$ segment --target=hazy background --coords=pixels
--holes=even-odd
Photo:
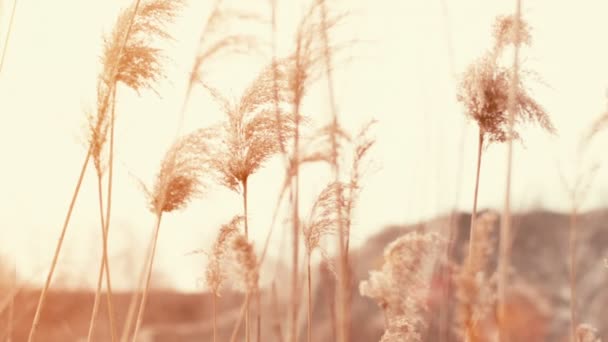
[[[340,120],[351,131],[373,117],[380,121],[375,131],[378,143],[372,155],[379,170],[366,179],[352,234],[355,246],[388,224],[413,222],[445,213],[454,205],[470,211],[473,190],[477,127],[469,122],[465,127],[461,108],[455,99],[455,77],[491,44],[490,29],[496,15],[512,12],[512,3],[477,0],[445,1],[337,1],[335,6],[353,12],[336,39],[358,38],[362,42],[352,50],[354,60],[338,68],[336,83]],[[94,107],[96,76],[99,71],[103,32],[109,32],[119,11],[131,1],[19,0],[0,84],[0,252],[14,254],[22,279],[38,283],[44,279],[86,148],[84,110]],[[549,136],[536,129],[522,131],[526,143],[514,145],[513,207],[517,210],[539,207],[565,211],[570,204],[558,177],[558,163],[570,180],[575,178],[574,160],[578,140],[597,116],[607,109],[608,49],[604,48],[608,3],[602,0],[573,3],[535,0],[523,1],[523,16],[533,28],[533,47],[522,51],[523,65],[537,71],[548,86],[534,85],[535,98],[549,111],[560,136]],[[153,93],[138,94],[120,87],[118,91],[115,176],[110,248],[114,269],[132,264],[138,270],[143,260],[140,255],[152,229],[153,219],[133,176],[151,184],[160,162],[173,137],[200,31],[209,13],[211,1],[191,1],[170,30],[176,40],[167,45],[167,80],[158,86],[159,97]],[[220,225],[242,210],[240,196],[218,187],[180,213],[168,214],[161,230],[156,267],[168,277],[169,284],[184,290],[196,289],[206,258],[186,255],[191,250],[209,247]],[[60,267],[68,286],[87,286],[94,283],[101,247],[95,176],[92,167],[87,174],[68,232]],[[250,232],[259,247],[266,235],[283,170],[278,158],[250,179]],[[210,82],[236,97],[269,59],[269,53],[220,60],[207,70]],[[506,148],[492,145],[484,156],[479,207],[503,207]],[[207,94],[198,86],[186,112],[186,132],[224,118]],[[279,52],[289,51],[293,29],[303,9],[302,1],[278,1]],[[302,202],[304,212],[331,173],[325,166],[304,169]],[[305,112],[322,123],[329,114],[322,80],[306,100]],[[600,170],[584,208],[606,205],[608,201],[608,173]],[[602,148],[608,141],[606,133],[592,143],[587,161],[607,161]],[[0,1],[0,41],[2,47],[13,1]],[[231,1],[238,7],[246,6],[269,15],[268,1]],[[278,256],[282,232],[275,230],[271,255]],[[114,277],[117,287],[128,286],[128,280]],[[269,41],[271,32],[269,27],[259,35]]]

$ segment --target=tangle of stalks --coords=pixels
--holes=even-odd
[[[145,267],[145,282],[137,315],[132,341],[135,342],[142,324],[150,285],[151,276],[162,217],[164,213],[168,213],[185,208],[190,201],[196,196],[201,195],[205,184],[202,179],[209,171],[209,162],[207,156],[210,152],[209,143],[211,132],[207,129],[200,129],[176,140],[166,154],[161,164],[161,168],[151,191],[144,189],[149,198],[150,210],[155,215],[155,224],[154,233]]]
[[[141,0],[137,0],[132,8],[122,13],[111,37],[106,43],[102,60],[103,70],[98,83],[98,100],[97,117],[91,121],[91,139],[80,173],[64,222],[47,277],[45,284],[41,292],[29,335],[28,342],[33,342],[38,325],[45,298],[52,279],[73,209],[81,187],[82,181],[91,158],[98,160],[96,167],[101,171],[100,155],[109,127],[110,137],[108,196],[106,215],[103,231],[104,249],[104,257],[102,263],[107,263],[107,235],[111,202],[111,197],[114,119],[113,113],[109,119],[107,111],[110,102],[110,98],[115,92],[116,84],[120,82],[137,91],[152,85],[160,75],[160,69],[157,50],[147,45],[150,35],[166,37],[158,18],[171,19],[179,1],[159,0],[152,0],[145,2],[140,11],[140,4]],[[108,303],[111,307],[110,285],[108,286]],[[108,307],[109,315],[112,316],[112,308]],[[114,337],[113,327],[111,328],[113,341]]]
[[[89,118],[91,135],[94,164],[97,171],[100,208],[100,214],[103,215],[101,186],[103,174],[101,154],[104,147],[109,126],[110,133],[108,169],[107,205],[105,223],[102,218],[103,256],[100,267],[94,304],[89,328],[88,341],[92,340],[102,283],[105,271],[112,341],[116,341],[113,316],[112,296],[109,266],[107,256],[107,244],[109,232],[112,197],[116,91],[117,83],[120,82],[137,92],[146,89],[153,89],[154,84],[163,77],[161,62],[162,57],[159,49],[152,47],[151,42],[160,39],[172,39],[164,27],[175,18],[177,11],[183,4],[181,0],[148,0],[142,2],[138,1],[135,5],[128,8],[119,15],[113,31],[105,41],[103,61],[106,67],[113,61],[118,61],[118,70],[112,79],[112,71],[105,67],[100,75],[99,86],[103,88],[99,90],[98,98],[102,97],[104,88],[112,91],[110,114],[106,113],[107,105],[101,104],[96,118]],[[126,37],[124,48],[120,49],[120,44],[122,37]],[[106,80],[114,80],[112,84],[108,84]]]
[[[383,310],[385,321],[385,331],[380,342],[395,342],[406,341],[417,342],[423,340],[422,333],[426,324],[424,301],[428,295],[430,279],[432,275],[434,259],[438,257],[442,242],[438,235],[431,233],[410,232],[396,239],[387,246],[384,251],[384,263],[380,271],[370,271],[369,279],[361,282],[359,288],[361,295],[374,299]]]

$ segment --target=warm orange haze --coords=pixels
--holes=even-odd
[[[544,0],[482,1],[208,0],[142,0],[88,1],[0,0],[0,341],[273,341],[280,342],[515,341],[608,342],[608,196],[605,147],[608,143],[608,51],[606,44],[608,2],[597,0],[574,4]]]

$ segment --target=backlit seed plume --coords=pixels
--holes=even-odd
[[[507,108],[509,92],[512,82],[511,75],[512,69],[501,66],[498,58],[506,45],[514,43],[512,29],[514,20],[509,17],[498,17],[495,29],[496,40],[492,51],[487,53],[468,67],[461,80],[457,96],[458,101],[463,104],[467,115],[476,121],[479,126],[484,138],[487,137],[489,142],[503,142],[520,136],[515,131],[513,137],[509,137],[508,116]],[[545,130],[554,133],[555,129],[545,109],[532,98],[521,77],[518,77],[515,85],[516,114],[514,119],[516,125],[529,122],[538,124]],[[529,41],[529,35],[526,24],[523,24],[524,30],[522,41]]]
[[[161,164],[161,168],[152,191],[149,193],[150,199],[150,208],[154,213],[169,212],[185,207],[190,200],[195,196],[200,193],[201,188],[204,184],[202,178],[209,169],[207,158],[210,152],[209,147],[209,140],[211,133],[209,129],[200,129],[177,140],[172,146],[166,154]]]
[[[130,24],[134,8],[130,7],[124,10],[119,16],[111,34],[104,38],[104,46],[102,58],[102,71],[98,77],[96,114],[87,114],[89,143],[95,167],[98,174],[102,174],[104,168],[102,156],[110,122],[110,114],[114,101],[112,97],[117,83],[121,83],[138,92],[144,89],[152,89],[154,84],[163,77],[163,70],[161,62],[162,54],[161,50],[152,46],[159,40],[171,38],[165,28],[174,18],[183,4],[182,0],[142,0],[135,15],[124,48],[120,51]]]
[[[273,83],[272,68],[265,68],[246,90],[238,102],[228,100],[211,87],[207,87],[213,96],[219,103],[227,118],[215,133],[219,143],[216,147],[212,163],[219,174],[219,183],[234,191],[241,192],[244,184],[249,176],[259,170],[269,158],[280,152],[279,138],[282,144],[293,136],[294,118],[287,109],[291,97],[284,92],[280,92],[282,104],[280,114],[277,118],[273,104]]]
[[[229,275],[225,266],[226,260],[233,241],[243,230],[242,226],[244,221],[244,216],[236,216],[229,222],[221,227],[218,235],[213,245],[205,275],[207,284],[215,296],[219,296],[224,282],[228,277]]]
[[[424,313],[425,309],[424,302],[428,294],[433,266],[442,245],[441,239],[435,233],[425,233],[411,232],[393,241],[384,250],[384,263],[381,270],[369,272],[369,280],[361,282],[359,287],[361,295],[374,299],[383,310],[385,317],[385,333],[381,341],[385,342],[408,341],[421,341],[421,333],[425,326]]]
[[[154,41],[162,39],[172,39],[166,30],[166,26],[176,17],[178,11],[183,5],[183,0],[142,0],[135,15],[126,44],[120,56],[118,56],[122,42],[129,27],[130,21],[134,8],[130,7],[121,13],[111,34],[105,39],[104,52],[102,59],[104,67],[101,79],[107,83],[114,82],[120,82],[137,92],[146,88],[152,89],[154,83],[164,76],[161,62],[162,56],[160,49],[153,47]],[[119,60],[118,68],[114,70],[113,65]],[[117,78],[112,77],[114,71]]]

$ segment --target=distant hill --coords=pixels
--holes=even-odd
[[[545,211],[535,211],[513,216],[514,240],[512,252],[513,277],[512,288],[523,289],[517,292],[513,291],[509,301],[512,314],[513,340],[524,341],[565,341],[569,329],[568,215]],[[394,239],[413,230],[435,230],[445,237],[449,236],[450,219],[452,219],[454,240],[449,259],[457,263],[461,262],[468,237],[470,214],[459,213],[451,217],[442,217],[423,224],[388,227],[351,253],[352,283],[352,315],[351,336],[353,342],[378,342],[383,331],[383,317],[380,309],[373,300],[359,296],[358,285],[361,280],[367,279],[369,271],[381,267],[384,247]],[[598,327],[604,339],[608,341],[608,292],[605,287],[608,274],[605,259],[608,255],[608,210],[599,210],[579,215],[578,274],[579,320]],[[181,294],[166,290],[151,292],[144,322],[144,341],[211,341],[211,294]],[[93,298],[93,293],[82,291],[50,291],[42,318],[38,341],[59,342],[82,341],[86,336]],[[334,287],[334,278],[326,269],[315,273],[314,310],[315,342],[335,342],[331,310]],[[262,341],[278,341],[277,335],[286,336],[287,306],[275,303],[270,291],[263,292]],[[26,341],[39,292],[34,290],[24,290],[18,295],[15,317],[17,321],[13,341]],[[228,340],[241,307],[243,295],[227,292],[218,301],[221,312],[218,322],[221,342]],[[429,314],[430,326],[426,341],[439,341],[440,307],[447,302],[442,294],[447,283],[437,273],[429,301]],[[278,272],[276,283],[279,302],[288,303],[289,272]],[[106,307],[102,300],[95,341],[108,341]],[[130,298],[130,293],[118,293],[114,299],[120,328],[124,319]],[[300,321],[300,340],[305,341],[305,306]],[[6,315],[0,316],[0,333],[4,328]],[[449,296],[447,307],[454,308],[453,296]],[[454,313],[450,310],[447,317],[451,319]]]

